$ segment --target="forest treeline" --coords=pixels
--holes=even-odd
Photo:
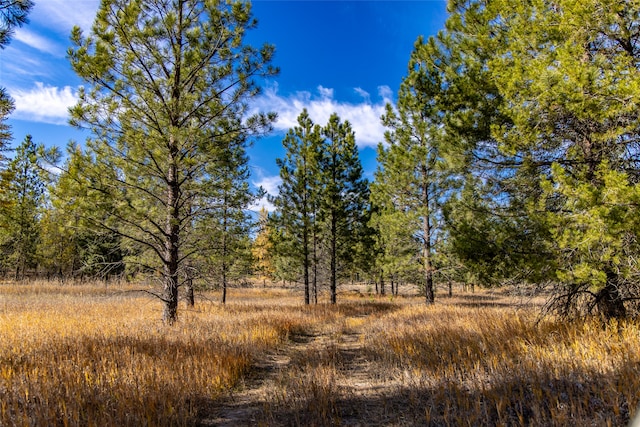
[[[254,276],[303,284],[306,303],[317,302],[318,289],[328,289],[334,304],[341,280],[367,280],[396,291],[401,283],[418,284],[427,303],[434,303],[436,284],[458,282],[490,286],[532,284],[551,295],[548,309],[568,317],[597,313],[607,319],[636,315],[639,295],[640,162],[640,5],[635,1],[449,0],[446,27],[433,37],[417,39],[395,101],[380,119],[388,130],[378,147],[378,165],[373,182],[364,180],[353,129],[336,114],[325,124],[314,123],[305,110],[282,140],[286,155],[277,161],[282,181],[278,194],[270,197],[276,211],[250,216],[247,210],[263,193],[250,190],[246,146],[271,131],[275,113],[252,113],[250,101],[260,94],[259,81],[277,76],[278,69],[271,64],[275,46],[250,47],[243,34],[257,25],[248,2],[129,0],[102,0],[90,35],[75,27],[68,55],[73,69],[86,84],[71,112],[71,124],[92,131],[85,144],[70,143],[64,154],[58,149],[43,150],[28,135],[2,163],[0,203],[0,270],[7,277],[155,279],[160,285],[158,295],[165,303],[163,319],[170,323],[176,319],[179,288],[192,300],[194,286],[222,286]],[[3,16],[17,16],[7,28],[24,23],[31,2],[2,1]],[[14,139],[4,121],[12,111],[13,103],[3,89],[1,138],[5,150]],[[4,46],[11,34],[0,38]]]

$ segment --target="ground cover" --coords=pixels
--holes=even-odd
[[[505,292],[457,292],[452,299],[440,294],[435,305],[427,308],[413,290],[400,297],[376,297],[362,285],[342,289],[337,307],[324,303],[304,308],[299,290],[270,287],[231,289],[226,307],[218,303],[216,292],[202,294],[194,309],[181,308],[179,321],[170,328],[157,322],[162,304],[131,286],[24,284],[0,284],[0,425],[381,425],[626,425],[640,401],[640,327],[635,321],[603,325],[595,321],[561,323],[552,318],[539,318],[539,302],[510,296]]]

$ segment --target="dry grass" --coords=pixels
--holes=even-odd
[[[595,322],[560,324],[548,319],[536,323],[537,317],[530,311],[515,311],[504,308],[474,308],[447,305],[433,308],[409,307],[366,326],[365,351],[386,375],[403,379],[397,389],[398,404],[412,421],[440,425],[626,425],[639,402],[640,378],[640,329],[636,323],[613,324],[605,327]]]
[[[180,425],[207,424],[223,407],[228,396],[241,394],[258,385],[264,389],[251,405],[259,409],[257,418],[239,424],[296,425],[625,425],[640,401],[640,325],[632,322],[603,326],[592,322],[561,324],[547,318],[537,323],[536,308],[522,306],[505,296],[486,293],[468,294],[452,299],[443,298],[433,307],[424,307],[420,298],[375,298],[345,291],[338,305],[302,306],[300,292],[273,288],[232,289],[227,307],[211,301],[217,296],[210,295],[193,310],[182,310],[177,324],[169,329],[158,322],[162,308],[159,302],[123,287],[1,284],[0,289],[0,425]],[[273,370],[255,370],[268,353],[286,356],[286,363]]]
[[[191,425],[201,410],[237,384],[250,369],[254,360],[264,352],[282,344],[299,325],[300,317],[275,308],[241,305],[226,307],[210,303],[201,304],[197,311],[183,311],[179,323],[170,329],[159,324],[161,306],[158,302],[138,293],[128,293],[99,286],[63,287],[56,292],[47,284],[0,285],[0,329],[2,333],[0,344],[0,425]]]

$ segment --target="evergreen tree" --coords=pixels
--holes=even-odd
[[[90,177],[81,173],[92,166],[91,159],[86,157],[77,144],[70,142],[67,148],[67,158],[59,173],[50,183],[48,191],[50,203],[44,216],[42,241],[39,252],[50,269],[49,273],[67,278],[78,279],[90,278],[107,280],[124,272],[124,257],[130,254],[122,243],[122,239],[118,231],[118,221],[111,217],[114,203],[104,192],[95,191],[103,180],[115,179],[114,171],[107,169]],[[47,154],[49,164],[56,164],[60,156],[56,149]],[[60,252],[54,252],[56,247],[61,247]]]
[[[552,280],[555,284],[555,307],[567,315],[580,308],[597,309],[605,318],[622,317],[639,294],[633,259],[637,256],[637,228],[635,224],[635,187],[638,180],[638,112],[632,99],[637,98],[638,52],[638,5],[632,1],[581,2],[535,0],[530,2],[484,1],[451,1],[447,29],[419,48],[429,67],[443,78],[435,101],[446,139],[464,161],[468,189],[454,196],[448,209],[450,238],[462,261],[487,266],[485,277],[526,280]],[[474,260],[470,256],[474,239],[481,239]]]
[[[267,279],[272,280],[275,274],[274,255],[273,229],[269,219],[268,211],[264,207],[260,209],[257,226],[258,229],[251,250],[254,261],[254,271],[262,276],[263,280]]]
[[[28,22],[28,14],[34,3],[30,0],[0,0],[0,49],[4,49],[8,45],[16,27],[19,27]],[[0,87],[0,161],[4,160],[2,153],[7,147],[12,137],[10,126],[5,123],[9,116],[15,108],[15,104],[4,87]]]
[[[72,65],[77,74],[90,85],[89,90],[80,90],[78,105],[71,109],[73,125],[89,127],[94,136],[87,142],[85,168],[78,170],[78,181],[89,184],[87,199],[98,203],[99,211],[108,211],[109,215],[97,217],[89,210],[82,210],[86,220],[119,234],[131,247],[132,253],[150,253],[161,267],[163,290],[160,296],[164,303],[163,320],[171,325],[177,318],[178,289],[186,262],[196,251],[193,245],[194,222],[203,210],[197,203],[210,195],[212,176],[206,165],[219,164],[220,156],[237,144],[244,145],[250,136],[269,130],[274,114],[247,116],[247,101],[260,92],[253,78],[274,75],[277,71],[268,65],[274,50],[269,44],[258,50],[242,42],[246,31],[256,26],[248,3],[186,0],[106,0],[101,3],[91,34],[86,38],[77,26],[72,33],[73,48],[69,52]]]
[[[273,263],[275,280],[280,281],[285,285],[289,282],[297,281],[303,274],[301,263],[299,261],[299,252],[297,253],[293,250],[296,241],[295,236],[290,236],[287,231],[283,226],[283,220],[280,213],[276,211],[269,216],[272,232],[270,236],[274,251],[274,261]]]
[[[28,14],[33,6],[34,4],[32,0],[0,0],[0,48],[4,48],[9,42],[13,34],[15,28],[23,25],[28,22]]]
[[[234,144],[219,154],[217,162],[207,164],[206,169],[211,179],[210,183],[211,187],[202,199],[197,204],[204,215],[200,218],[202,233],[198,232],[194,233],[194,237],[201,240],[204,235],[211,240],[211,251],[194,241],[193,247],[200,252],[205,248],[205,253],[210,253],[209,260],[220,281],[222,289],[222,304],[226,303],[227,292],[229,281],[229,274],[236,261],[242,258],[241,254],[247,251],[248,245],[247,239],[250,231],[250,218],[246,210],[254,199],[254,195],[250,192],[248,181],[249,174],[248,161],[243,144]]]
[[[448,265],[448,269],[459,269],[459,262],[470,271],[458,273],[459,278],[467,273],[480,279],[484,285],[496,284],[517,277],[521,280],[536,280],[548,273],[549,253],[544,242],[545,232],[538,219],[529,215],[526,208],[528,201],[540,198],[540,186],[536,184],[539,170],[523,157],[523,153],[505,150],[494,130],[513,126],[505,98],[493,75],[490,63],[504,41],[499,35],[499,28],[492,26],[500,20],[492,20],[488,14],[489,7],[485,7],[479,2],[451,2],[449,8],[452,13],[446,24],[446,29],[423,43],[419,39],[412,55],[413,61],[423,67],[426,84],[414,88],[432,101],[428,104],[438,129],[438,146],[442,158],[440,175],[449,181],[440,203],[443,209],[440,219],[444,226],[440,234],[445,244],[441,246],[438,255],[439,262]],[[470,272],[477,267],[483,270]]]
[[[329,281],[332,303],[336,303],[337,285],[340,271],[354,266],[358,253],[364,253],[368,216],[368,183],[362,176],[362,170],[355,141],[355,135],[348,122],[342,123],[337,115],[333,114],[325,127],[314,125],[305,109],[298,118],[298,125],[289,131],[283,142],[287,157],[277,160],[282,180],[277,198],[272,199],[277,208],[274,219],[279,231],[273,235],[276,250],[279,254],[276,269],[277,275],[281,270],[289,277],[294,272],[299,271],[304,281],[305,304],[309,304],[312,296],[317,303],[317,282],[320,276],[319,267],[323,260],[328,261]]]
[[[510,59],[502,55],[490,63],[494,76],[510,106],[508,112],[513,122],[511,128],[498,128],[494,133],[505,149],[524,152],[531,163],[538,165],[542,197],[530,205],[531,215],[541,217],[550,234],[550,245],[558,260],[556,278],[562,285],[557,306],[567,314],[582,299],[589,310],[596,307],[605,318],[626,316],[625,301],[635,301],[639,285],[632,279],[638,270],[634,267],[638,249],[638,230],[633,219],[638,214],[634,203],[640,168],[637,157],[640,115],[630,100],[640,95],[637,83],[640,61],[638,23],[640,9],[636,1],[590,1],[579,3],[564,1],[554,4],[537,1],[518,5],[518,14],[505,19],[500,28],[509,43],[505,48],[510,54]]]
[[[37,148],[30,134],[25,139],[16,149],[15,155],[2,175],[1,179],[2,187],[6,191],[2,194],[3,200],[2,207],[2,247],[4,268],[12,268],[15,272],[15,279],[19,280],[23,278],[27,270],[36,268],[38,264],[37,255],[37,247],[40,236],[40,224],[41,210],[43,206],[45,185],[38,165]]]
[[[319,216],[322,222],[322,227],[329,259],[329,278],[331,304],[335,304],[337,300],[337,284],[340,272],[350,266],[360,238],[367,221],[369,192],[368,182],[362,177],[362,167],[359,159],[354,133],[348,121],[342,122],[337,114],[333,114],[321,132],[325,139],[322,148],[322,156],[320,160],[320,176],[322,189],[319,205]]]
[[[380,145],[378,149],[379,166],[373,188],[373,196],[380,208],[376,224],[383,240],[382,247],[390,261],[399,261],[398,256],[405,258],[411,254],[405,249],[411,247],[413,238],[419,242],[420,254],[414,258],[421,260],[426,303],[434,303],[434,251],[442,218],[441,205],[446,193],[450,189],[454,169],[445,162],[440,117],[436,108],[436,96],[441,87],[440,74],[429,69],[420,57],[419,49],[423,41],[419,38],[409,63],[409,73],[402,83],[395,109],[388,105],[382,121],[390,130],[384,135],[389,148]],[[404,235],[404,242],[396,241]]]
[[[12,98],[8,94],[4,88],[0,87],[0,166],[4,166],[5,158],[3,152],[6,151],[8,145],[12,138],[11,126],[6,123],[6,121],[15,108],[15,104]]]
[[[375,231],[374,237],[375,245],[373,251],[375,255],[374,262],[377,274],[376,280],[380,282],[380,293],[386,294],[384,284],[386,279],[400,280],[416,283],[424,283],[424,269],[420,264],[421,247],[414,235],[414,231],[407,226],[408,219],[405,211],[398,209],[390,203],[377,202],[381,196],[379,184],[380,175],[376,174],[376,179],[371,186],[371,197],[374,211],[369,224]],[[380,151],[377,159],[381,158]]]
[[[272,199],[279,212],[280,226],[291,241],[288,246],[280,245],[289,255],[300,262],[304,285],[304,300],[306,305],[310,303],[312,289],[310,285],[311,269],[314,258],[315,238],[317,234],[315,227],[317,220],[317,202],[320,190],[319,163],[322,140],[321,128],[313,123],[305,109],[298,117],[298,125],[289,131],[283,141],[283,145],[285,149],[285,157],[276,160],[282,181],[279,187],[278,196]]]

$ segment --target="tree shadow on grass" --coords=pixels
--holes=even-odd
[[[239,425],[248,425],[293,426],[449,426],[541,425],[550,426],[583,425],[626,425],[631,417],[630,409],[638,402],[629,402],[625,396],[602,392],[602,385],[613,380],[598,374],[581,372],[572,377],[556,378],[536,372],[523,372],[495,384],[475,385],[472,390],[452,381],[431,385],[402,386],[378,391],[372,395],[360,395],[348,390],[341,390],[334,394],[313,400],[296,400],[288,402],[278,402],[263,406],[255,418]],[[578,381],[577,377],[586,377]]]
[[[375,301],[346,301],[348,302],[339,303],[334,307],[339,313],[349,317],[365,317],[376,314],[385,314],[400,310],[403,306],[400,304],[395,304],[391,302]]]
[[[526,301],[516,302],[512,300],[508,300],[504,295],[489,295],[467,294],[462,294],[458,295],[454,295],[453,299],[451,303],[456,306],[474,308],[514,308],[539,307],[536,303]]]
[[[242,347],[215,342],[199,341],[186,342],[156,337],[99,337],[61,338],[42,349],[24,353],[18,358],[3,361],[3,367],[12,368],[9,380],[0,377],[0,400],[3,404],[3,411],[0,415],[0,425],[28,424],[33,425],[158,425],[189,425],[196,421],[202,393],[209,392],[211,396],[221,395],[240,378],[248,374],[251,366],[251,357]]]
[[[476,302],[495,301],[504,299],[504,296],[489,295],[483,294],[458,294],[453,296],[456,299],[465,300],[467,301]]]

